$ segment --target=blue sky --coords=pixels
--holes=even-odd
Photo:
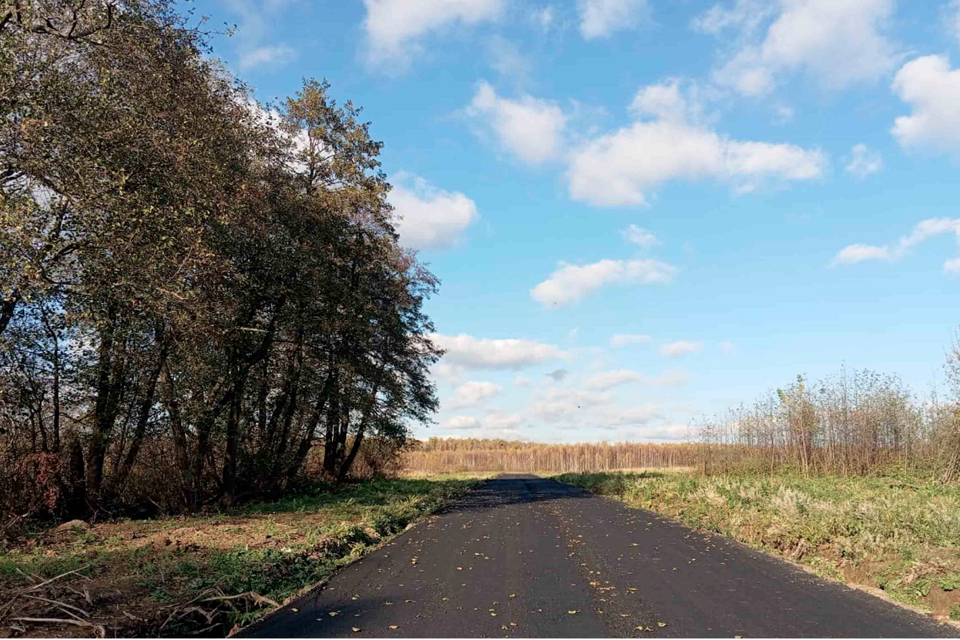
[[[237,24],[235,36],[215,38],[216,54],[266,102],[295,92],[303,77],[328,78],[335,98],[362,106],[374,137],[385,142],[382,167],[390,175],[402,244],[418,249],[442,282],[441,291],[427,306],[447,355],[435,370],[442,406],[435,425],[415,429],[418,436],[502,437],[544,441],[667,441],[683,438],[690,419],[741,403],[802,373],[815,378],[838,371],[841,365],[899,374],[921,395],[939,379],[944,353],[960,320],[960,210],[960,3],[881,0],[731,0],[720,2],[646,0],[198,0],[193,6],[215,26]]]

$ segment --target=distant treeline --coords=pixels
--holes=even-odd
[[[175,0],[19,0],[0,8],[0,535],[7,517],[105,517],[118,513],[191,510],[257,496],[276,496],[303,480],[307,469],[316,477],[342,481],[360,460],[365,473],[375,472],[379,459],[390,461],[406,440],[410,425],[427,419],[438,403],[427,371],[441,353],[429,340],[433,327],[421,307],[439,283],[413,253],[399,246],[377,143],[351,103],[336,105],[325,83],[307,80],[298,94],[276,105],[263,105],[212,56],[203,22],[177,13]]]
[[[453,439],[431,438],[415,444],[403,453],[403,466],[408,472],[429,473],[452,472],[529,472],[534,471],[559,473],[684,466],[694,466],[698,460],[698,446],[690,444],[602,443],[598,444],[543,444],[495,439]]]

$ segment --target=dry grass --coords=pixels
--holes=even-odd
[[[339,567],[354,560],[475,484],[473,480],[445,478],[429,480],[404,479],[363,482],[335,491],[321,491],[217,514],[141,521],[108,522],[90,526],[78,521],[37,533],[0,554],[0,626],[27,636],[141,636],[202,634],[223,636],[231,627],[250,623],[283,601],[323,579]]]

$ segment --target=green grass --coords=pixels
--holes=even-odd
[[[103,523],[88,530],[49,532],[20,548],[0,553],[0,600],[6,602],[18,588],[77,569],[83,570],[50,586],[60,589],[79,579],[90,591],[116,594],[118,589],[126,601],[122,609],[158,624],[168,616],[168,608],[189,602],[211,588],[228,595],[254,592],[279,603],[329,576],[333,571],[370,551],[411,524],[459,496],[478,482],[473,480],[435,478],[378,480],[351,484],[334,489],[319,486],[310,491],[274,502],[256,503],[203,516]],[[245,625],[265,614],[264,607],[224,606],[224,631],[236,624]],[[187,619],[172,630],[181,636],[193,631],[193,619]],[[130,634],[150,633],[149,625]]]
[[[675,518],[693,527],[729,536],[749,545],[807,565],[822,576],[885,590],[896,600],[929,609],[943,616],[953,615],[950,606],[960,606],[960,488],[917,478],[866,477],[734,476],[652,473],[634,474],[564,474],[555,479]]]

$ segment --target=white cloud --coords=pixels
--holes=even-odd
[[[373,64],[384,63],[405,65],[412,54],[420,49],[418,40],[427,34],[457,23],[469,25],[495,21],[500,17],[506,4],[506,0],[418,0],[414,2],[407,0],[363,0],[367,13],[364,25],[369,44],[369,62]]]
[[[595,374],[588,377],[584,380],[584,387],[588,389],[604,390],[625,384],[634,383],[639,383],[646,386],[672,386],[685,384],[688,380],[686,373],[678,370],[668,371],[658,376],[647,376],[631,370],[615,370]]]
[[[583,383],[585,388],[592,389],[605,390],[617,386],[634,382],[638,382],[643,376],[635,371],[627,370],[614,370],[595,374],[586,378]]]
[[[514,79],[520,82],[525,81],[530,75],[533,69],[533,62],[521,52],[515,44],[500,35],[496,35],[487,41],[487,49],[490,60],[490,66],[501,75]]]
[[[515,100],[498,97],[493,87],[488,82],[481,82],[472,101],[465,111],[468,116],[482,120],[491,128],[501,145],[529,165],[538,165],[559,157],[563,144],[563,134],[568,118],[556,104],[527,95]]]
[[[946,8],[946,17],[947,27],[951,35],[960,43],[960,0],[953,0]]]
[[[773,15],[776,5],[768,0],[738,0],[730,9],[719,4],[715,5],[705,12],[691,21],[692,28],[703,33],[716,35],[729,28],[737,28],[744,32],[751,33],[757,29],[761,23]]]
[[[564,358],[569,355],[558,347],[531,340],[515,339],[481,339],[465,334],[451,336],[434,333],[430,337],[432,341],[446,352],[442,361],[472,369],[497,369],[516,370],[546,362],[558,358]]]
[[[528,406],[528,413],[536,418],[548,422],[580,422],[589,416],[588,408],[595,407],[610,403],[613,399],[612,394],[604,392],[584,391],[554,387],[550,387],[545,394],[540,395]]]
[[[722,341],[719,345],[720,349],[725,353],[729,354],[733,354],[737,352],[737,348],[736,344],[730,341]]]
[[[852,174],[861,179],[866,177],[881,170],[883,165],[881,155],[878,151],[870,149],[867,145],[861,143],[853,146],[851,150],[851,156],[848,163],[845,167],[845,171]]]
[[[774,90],[777,75],[788,71],[805,71],[818,82],[832,89],[843,88],[855,82],[875,80],[893,68],[897,61],[897,47],[883,33],[894,11],[896,0],[779,0],[768,2],[753,0],[740,0],[730,9],[717,5],[693,21],[694,28],[706,33],[718,34],[730,27],[738,30],[733,51],[725,64],[715,72],[713,80],[746,96],[760,97]],[[766,31],[758,35],[759,26],[773,19]]]
[[[794,119],[795,111],[792,107],[784,105],[779,105],[775,111],[776,115],[775,119],[775,123],[779,125],[785,124]]]
[[[240,53],[240,67],[244,70],[248,70],[262,66],[270,66],[275,69],[280,66],[285,65],[296,57],[296,51],[287,45],[277,45],[260,47],[250,51]]]
[[[471,381],[460,386],[455,390],[453,400],[449,403],[447,408],[453,409],[457,409],[475,406],[482,401],[499,395],[503,390],[502,386],[489,382],[483,382]]]
[[[500,412],[491,412],[485,420],[485,424],[491,428],[507,430],[512,429],[520,425],[524,421],[519,413],[507,414]]]
[[[644,425],[654,420],[661,418],[660,409],[657,405],[651,404],[635,407],[601,407],[598,411],[600,418],[599,428],[614,428],[622,426]]]
[[[951,69],[949,60],[944,56],[931,55],[915,59],[904,65],[895,76],[892,87],[900,98],[912,106],[912,115],[897,117],[891,132],[903,147],[920,146],[955,148],[960,146],[960,69]]]
[[[513,379],[513,383],[517,386],[524,387],[528,387],[533,381],[528,377],[522,376],[518,376]]]
[[[893,246],[886,245],[880,246],[861,244],[849,245],[838,252],[829,266],[852,264],[867,260],[878,260],[892,261],[901,259],[908,253],[910,249],[928,238],[945,233],[952,233],[957,236],[958,244],[960,244],[960,218],[931,218],[919,222],[914,228],[910,235],[904,236]],[[957,267],[956,260],[948,260],[943,265],[945,272],[954,273]]]
[[[472,416],[454,416],[447,420],[443,425],[445,429],[462,430],[478,429],[481,425],[480,421],[476,418]]]
[[[953,275],[960,274],[960,258],[956,258],[945,261],[943,267],[945,272]]]
[[[572,265],[563,263],[548,279],[538,284],[531,292],[531,297],[547,308],[566,305],[577,301],[607,283],[669,283],[675,276],[677,269],[671,265],[652,259],[620,260],[605,259],[595,263],[584,265]]]
[[[614,334],[610,339],[610,347],[624,347],[635,344],[644,344],[652,342],[652,337],[647,335],[639,334]]]
[[[654,234],[645,228],[630,224],[627,228],[621,231],[622,234],[627,241],[646,249],[659,244],[659,242]]]
[[[889,248],[885,246],[882,247],[863,244],[854,244],[846,247],[839,251],[830,265],[833,266],[844,264],[854,264],[866,260],[878,259],[885,260],[891,260],[893,256]]]
[[[645,442],[674,442],[683,441],[689,438],[690,434],[690,429],[688,425],[676,423],[653,426],[645,426],[639,429],[632,430],[625,438],[632,441]]]
[[[694,119],[699,110],[695,102],[682,97],[676,80],[667,84],[641,89],[631,108],[639,116],[649,115],[654,119],[640,119],[632,125],[589,141],[572,152],[567,177],[572,198],[603,206],[642,205],[649,202],[645,192],[663,182],[680,179],[689,180],[709,179],[731,181],[741,189],[753,190],[759,181],[770,178],[792,181],[809,180],[822,176],[827,163],[827,157],[820,150],[807,150],[795,145],[733,140],[721,135]]]
[[[699,353],[703,348],[703,344],[698,342],[694,342],[683,340],[673,342],[662,345],[660,349],[660,354],[665,357],[680,357],[688,354]]]
[[[590,39],[609,36],[616,31],[635,28],[650,20],[651,11],[647,0],[578,0],[578,9],[580,17],[580,27],[581,33],[585,39]]]
[[[531,20],[542,32],[546,33],[556,26],[557,20],[555,12],[555,6],[549,5],[533,10],[530,15]]]
[[[436,249],[454,246],[461,240],[464,231],[479,218],[475,202],[460,192],[449,192],[436,188],[423,178],[401,171],[391,178],[395,186],[388,196],[396,217],[396,228],[402,245],[418,249]]]

